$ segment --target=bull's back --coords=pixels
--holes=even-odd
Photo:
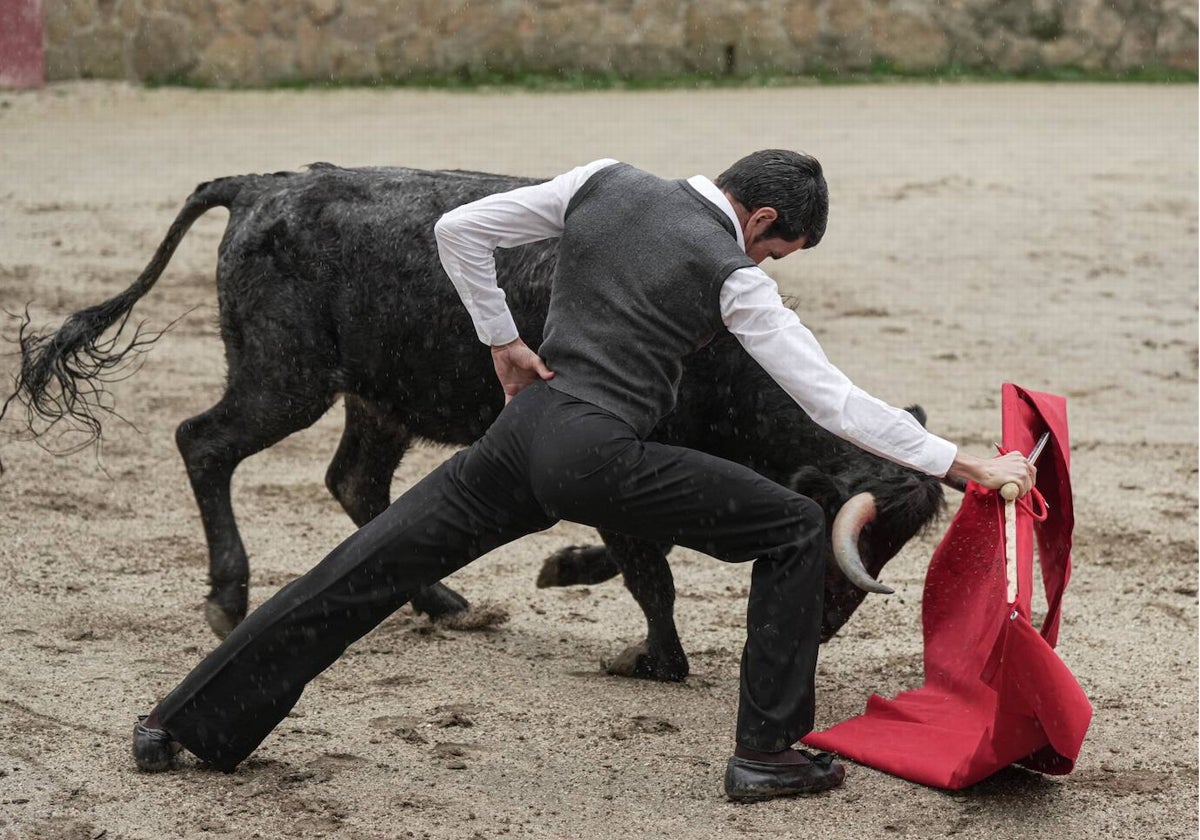
[[[468,315],[440,264],[433,234],[434,223],[447,210],[489,194],[533,183],[529,180],[485,174],[389,168],[345,169],[319,163],[307,171],[262,178],[235,201],[221,251],[218,277],[223,331],[231,349],[269,334],[276,346],[259,350],[276,364],[305,364],[307,377],[327,377],[329,390],[362,396],[396,415],[418,436],[449,443],[468,443],[483,433],[503,404],[486,348],[478,341]],[[554,243],[539,244],[497,253],[498,275],[523,336],[535,347],[540,341],[553,271]]]

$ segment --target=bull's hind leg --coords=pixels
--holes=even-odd
[[[600,531],[610,556],[622,573],[626,586],[643,611],[647,622],[647,635],[644,642],[629,647],[615,658],[603,663],[606,671],[615,675],[665,681],[682,681],[687,677],[689,669],[688,661],[681,644],[673,616],[675,593],[673,578],[666,556],[669,547],[607,531]]]
[[[243,460],[316,421],[332,403],[332,398],[309,394],[267,392],[258,387],[239,387],[235,381],[213,408],[183,422],[176,431],[176,442],[184,460],[203,523],[210,554],[210,590],[206,603],[206,619],[215,633],[223,639],[247,614],[249,570],[247,555],[238,531],[231,502],[230,485],[233,472]]]
[[[393,475],[410,443],[411,435],[402,423],[382,409],[353,395],[345,395],[346,416],[343,436],[326,475],[326,485],[357,526],[361,527],[387,509],[390,503],[390,487]],[[411,599],[413,608],[434,618],[464,611],[470,606],[466,600],[444,584],[437,583],[419,590]]]

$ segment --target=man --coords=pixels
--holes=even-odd
[[[875,453],[931,474],[969,478],[993,488],[1015,481],[1025,493],[1033,483],[1033,469],[1017,454],[989,460],[973,457],[928,432],[908,414],[864,394],[833,366],[757,264],[817,245],[825,230],[829,197],[819,163],[806,155],[771,149],[739,160],[717,180],[667,181],[613,160],[598,160],[545,183],[487,197],[446,214],[435,227],[442,262],[492,355],[506,398],[506,408],[481,440],[457,454],[253,613],[134,729],[134,756],[142,770],[167,769],[179,745],[228,771],[249,755],[295,704],[307,682],[422,587],[440,579],[497,546],[566,519],[643,538],[691,547],[730,562],[753,561],[735,750],[727,765],[725,788],[730,799],[755,800],[827,789],[841,783],[845,770],[827,755],[810,755],[791,746],[813,726],[814,676],[821,618],[823,515],[817,504],[739,465],[683,448],[643,442],[653,426],[673,407],[684,356],[726,328],[765,369],[819,424]],[[540,357],[521,340],[496,280],[493,250],[561,236],[557,269]]]

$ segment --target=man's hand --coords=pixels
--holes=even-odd
[[[1036,478],[1036,468],[1019,452],[1014,452],[988,459],[967,454],[960,451],[947,474],[948,478],[963,478],[971,480],[987,488],[997,490],[1007,483],[1016,483],[1020,490],[1019,496],[1025,496],[1034,485]]]
[[[547,380],[553,378],[554,373],[548,369],[540,357],[519,338],[506,344],[490,347],[495,370],[504,390],[506,405],[525,387],[540,379]]]

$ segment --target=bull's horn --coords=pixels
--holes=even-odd
[[[859,537],[863,528],[875,519],[877,512],[874,496],[870,493],[865,492],[853,496],[843,505],[835,518],[832,528],[832,539],[834,558],[843,574],[849,581],[862,590],[882,594],[893,594],[894,590],[871,577],[864,567],[858,548]]]

